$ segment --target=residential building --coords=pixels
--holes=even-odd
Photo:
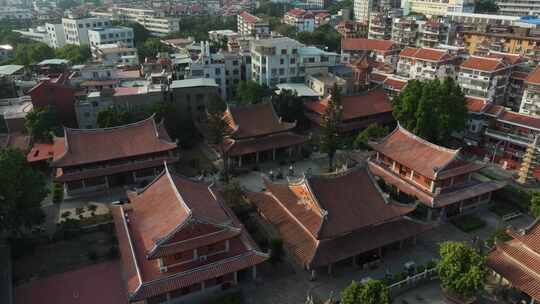
[[[351,90],[347,81],[347,80],[330,73],[321,73],[319,74],[308,75],[305,82],[307,86],[315,92],[319,96],[324,96],[329,95],[335,85],[337,85],[340,92],[344,95],[349,94]]]
[[[409,17],[403,17],[399,18],[394,18],[392,24],[392,32],[391,39],[402,48],[404,48],[408,46],[415,47],[417,39],[418,33],[418,24],[415,18]]]
[[[145,188],[137,192],[128,192],[129,204],[112,208],[112,212],[120,249],[128,303],[137,303],[192,302],[209,296],[213,296],[244,281],[256,280],[257,276],[257,265],[267,260],[269,255],[261,252],[244,227],[225,203],[215,185],[194,181],[170,172],[166,165],[164,170]]]
[[[502,14],[483,14],[460,12],[448,12],[444,15],[448,21],[454,23],[468,24],[475,25],[487,24],[499,26],[510,26],[522,19],[518,16],[510,16]]]
[[[405,15],[409,13],[418,13],[426,15],[429,17],[436,16],[445,16],[447,12],[463,12],[472,13],[474,9],[474,2],[469,0],[447,0],[449,1],[441,0],[436,1],[420,0],[404,0],[402,3],[402,8],[403,6]]]
[[[134,36],[133,29],[129,27],[109,27],[107,28],[96,28],[88,31],[89,45],[94,50],[101,45],[114,44],[119,43],[129,48],[134,48]]]
[[[302,145],[308,141],[308,137],[292,132],[296,126],[296,122],[285,122],[276,114],[272,103],[266,102],[262,103],[244,106],[228,106],[224,116],[228,125],[229,133],[223,144],[223,152],[227,154],[229,167],[243,167],[247,165],[256,165],[260,162],[281,159],[291,160],[301,158],[301,153]]]
[[[139,59],[137,49],[133,47],[127,47],[120,43],[113,44],[103,44],[95,47],[92,53],[93,58],[104,65],[123,66],[137,66],[139,63]]]
[[[21,8],[10,6],[4,6],[0,7],[0,20],[31,20],[33,17],[32,11],[29,9],[25,8]]]
[[[362,58],[363,56],[367,56],[375,61],[389,66],[395,68],[398,61],[398,57],[400,50],[397,44],[390,40],[382,40],[359,38],[350,38],[341,40],[341,61],[345,63],[351,63],[358,59]]]
[[[354,0],[353,3],[353,9],[354,17],[355,21],[363,23],[369,23],[369,20],[370,14],[374,7],[374,2],[377,0]]]
[[[299,8],[293,8],[286,13],[283,18],[283,23],[295,27],[297,32],[313,32],[315,28],[315,17],[313,13]]]
[[[369,21],[369,25],[368,38],[371,39],[390,40],[392,33],[392,18],[389,14],[382,12],[379,12],[370,14]]]
[[[501,15],[518,16],[540,16],[540,2],[535,0],[531,1],[506,0],[497,0],[496,3],[500,11],[498,11]]]
[[[85,45],[89,45],[89,38],[88,31],[93,29],[100,28],[108,28],[111,24],[111,19],[106,17],[90,17],[88,18],[62,18],[62,23],[66,39],[66,44]]]
[[[535,55],[537,47],[540,41],[540,37],[537,36],[534,29],[511,26],[501,27],[495,26],[491,27],[481,26],[479,27],[463,27],[457,31],[457,36],[456,38],[458,45],[464,46],[470,54],[475,54],[482,55],[490,51],[504,52],[509,53],[519,54],[523,56],[530,56],[534,59],[540,58]]]
[[[152,115],[150,118],[134,123],[117,127],[96,129],[78,129],[64,128],[64,137],[54,138],[54,155],[51,165],[54,169],[55,174],[54,179],[57,183],[62,183],[67,194],[74,195],[85,192],[132,184],[153,179],[161,170],[165,161],[171,163],[178,161],[177,144],[170,139],[162,123],[157,123]]]
[[[337,29],[336,29],[340,34],[342,38],[342,39],[347,38],[366,38],[366,35],[368,31],[368,25],[363,23],[352,21],[342,21],[337,25]]]
[[[324,9],[326,6],[327,1],[323,0],[306,0],[306,2],[307,6],[311,9]]]
[[[511,240],[504,242],[496,242],[494,247],[488,255],[486,262],[488,266],[495,272],[496,278],[501,284],[508,285],[518,290],[527,295],[530,299],[529,303],[536,303],[540,301],[540,295],[538,287],[540,286],[540,281],[539,277],[540,273],[540,245],[537,240],[540,235],[539,221],[535,220],[532,224],[525,228],[520,230],[510,227],[504,232],[511,237]]]
[[[47,32],[46,28],[42,26],[39,26],[35,28],[30,28],[26,30],[12,30],[12,31],[20,34],[22,38],[32,40],[37,42],[41,42],[46,44],[48,43],[48,39]]]
[[[66,33],[65,35],[63,24],[58,24],[46,23],[45,25],[47,33],[48,39],[48,45],[53,48],[62,48],[66,43]]]
[[[519,108],[520,113],[533,115],[540,116],[540,67],[537,66],[527,77],[524,82],[524,90],[521,102]]]
[[[269,23],[245,11],[244,11],[237,15],[237,27],[238,33],[243,36],[266,37],[270,35],[270,27]]]
[[[14,57],[14,50],[12,46],[7,44],[3,44],[5,45],[0,45],[0,61],[6,60]]]
[[[507,89],[507,99],[504,105],[514,111],[519,112],[524,97],[524,93],[526,85],[525,82],[529,74],[530,73],[524,70],[519,70],[517,69],[510,74],[509,86]]]
[[[455,150],[436,145],[421,138],[406,130],[398,124],[395,130],[378,142],[369,144],[376,153],[369,160],[369,169],[373,174],[382,178],[387,185],[399,189],[399,191],[409,195],[428,207],[427,219],[449,218],[470,212],[490,202],[492,192],[505,187],[505,182],[492,181],[486,178],[477,179],[475,174],[483,166],[465,160],[461,158],[459,149]]]
[[[391,75],[387,77],[385,76],[383,81],[382,82],[383,89],[387,92],[388,95],[391,100],[395,97],[398,96],[405,87],[407,85],[408,79],[400,77],[396,75]]]
[[[428,48],[415,48],[407,47],[399,55],[399,59],[397,67],[397,74],[400,76],[412,79],[424,80],[439,79],[443,79],[446,77],[454,77],[458,58],[452,55],[447,51],[438,49]]]
[[[386,93],[380,89],[375,89],[362,94],[357,95],[341,96],[341,107],[342,105],[341,121],[338,125],[338,131],[341,133],[348,133],[357,132],[365,128],[371,124],[376,123],[380,125],[392,125],[395,121],[392,115],[392,106]],[[316,127],[321,127],[323,123],[323,117],[329,101],[332,97],[329,95],[322,100],[314,102],[305,102],[304,105],[306,116],[312,123]]]
[[[181,114],[179,118],[180,120],[189,121],[194,121],[196,124],[205,122],[207,118],[207,112],[208,106],[218,93],[219,87],[214,79],[210,78],[191,78],[193,79],[178,80],[172,81],[169,88],[170,90],[170,99]]]
[[[459,68],[458,81],[465,95],[486,99],[499,104],[504,102],[507,98],[506,91],[513,68],[519,59],[519,56],[487,57],[471,56],[461,64]]]
[[[418,30],[418,40],[417,45],[421,47],[428,47],[433,48],[438,46],[439,44],[450,45],[454,44],[455,36],[455,24],[445,21],[428,20],[426,21],[416,21],[419,25]]]
[[[364,165],[342,172],[323,175],[303,176],[300,180],[283,183],[272,182],[264,177],[264,192],[249,192],[247,195],[267,222],[275,228],[283,242],[284,247],[301,267],[311,271],[312,280],[316,278],[316,272],[323,270],[332,275],[335,263],[352,262],[353,267],[366,267],[377,264],[383,257],[386,248],[396,248],[414,244],[417,235],[431,228],[430,225],[411,220],[406,216],[414,210],[414,206],[397,204],[390,201],[380,189],[375,179],[366,167]]]
[[[314,13],[315,14],[314,19],[315,17],[315,28],[317,28],[323,25],[329,24],[332,19],[332,17],[329,13],[325,11],[320,11],[322,12]]]
[[[272,87],[279,83],[296,82],[304,82],[307,75],[324,72],[328,72],[329,68],[335,66],[338,61],[338,54],[321,50],[315,47],[307,47],[297,41],[287,37],[280,37],[282,38],[254,40],[251,44],[251,79],[260,84],[264,84]]]
[[[112,7],[112,19],[123,22],[137,22],[147,29],[153,36],[164,37],[180,30],[179,25],[180,18],[166,16],[164,11],[142,8],[123,6]]]

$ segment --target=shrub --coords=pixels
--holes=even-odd
[[[52,192],[53,195],[52,198],[53,203],[59,203],[63,201],[63,197],[64,193],[62,185],[58,183],[53,183]]]
[[[84,214],[85,210],[84,207],[77,207],[75,213],[76,211],[77,216],[81,219],[85,218],[84,217],[83,212]]]
[[[496,240],[503,242],[504,242],[508,241],[512,239],[506,232],[507,231],[503,228],[500,228],[495,231],[487,238],[485,242],[487,246],[491,248],[492,247],[495,245]]]
[[[270,240],[270,244],[271,252],[270,261],[271,263],[275,263],[281,261],[283,256],[283,243],[282,239],[278,238],[274,238]]]

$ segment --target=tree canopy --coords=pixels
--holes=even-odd
[[[356,281],[352,281],[350,285],[343,290],[341,296],[341,304],[390,304],[390,297],[388,289],[386,285],[382,281],[370,279],[360,286]]]
[[[536,218],[540,216],[540,193],[535,191],[531,191],[530,195],[530,199],[529,210],[532,215]]]
[[[291,122],[295,122],[296,120],[298,126],[303,127],[307,122],[304,112],[303,102],[301,98],[295,92],[291,90],[281,90],[280,94],[273,94],[271,100],[277,115],[281,117],[284,121]]]
[[[458,84],[452,78],[447,78],[442,81],[436,79],[425,81],[413,80],[409,81],[407,85],[400,95],[393,100],[393,114],[397,121],[405,128],[419,136],[429,141],[439,144],[443,144],[447,143],[452,132],[458,132],[465,129],[468,114],[465,97]]]
[[[211,100],[208,106],[207,113],[207,121],[209,140],[218,148],[222,158],[223,162],[223,170],[222,174],[226,181],[228,180],[228,154],[225,148],[225,140],[229,133],[229,127],[224,115],[226,109],[225,104],[221,98],[217,94]]]
[[[309,45],[314,45],[324,49],[326,48],[330,51],[339,51],[341,46],[341,36],[330,24],[326,24],[316,28],[313,32],[307,32],[307,31],[296,33],[296,39],[302,43]]]
[[[59,131],[60,127],[57,122],[55,108],[47,107],[45,108],[35,108],[30,111],[27,115],[25,119],[25,127],[27,131],[32,137],[34,140],[50,142],[52,139],[53,135]]]
[[[97,124],[98,128],[103,128],[114,127],[123,125],[135,122],[136,119],[132,113],[116,107],[111,106],[98,112],[97,119]]]
[[[441,259],[437,266],[438,273],[442,287],[452,294],[460,297],[466,299],[473,297],[477,292],[483,288],[488,272],[485,265],[485,258],[474,249],[464,243],[451,241],[440,244],[440,253]]]
[[[261,85],[254,81],[248,80],[250,81],[246,81],[240,82],[237,88],[237,93],[236,97],[238,103],[246,105],[249,104],[255,104],[261,102],[266,97],[271,96],[272,92],[267,86]]]
[[[80,46],[72,44],[68,44],[63,47],[55,50],[55,57],[61,58],[69,60],[74,64],[81,64],[87,62],[91,57],[91,52],[90,47],[86,45]]]
[[[237,25],[236,16],[190,16],[181,18],[179,25],[180,31],[174,33],[168,36],[170,38],[185,37],[183,38],[192,37],[197,41],[209,40],[208,32],[214,30],[223,30],[225,29],[236,30]]]
[[[158,38],[150,38],[145,41],[143,45],[138,47],[138,54],[140,59],[143,60],[148,57],[154,57],[160,52],[168,52],[170,51],[170,47],[161,42],[162,41]]]
[[[353,145],[357,149],[368,149],[368,141],[373,140],[379,139],[387,135],[390,131],[388,127],[382,126],[374,123],[371,124],[365,129],[360,132],[355,139]]]
[[[322,117],[320,145],[321,143],[321,150],[328,154],[329,170],[333,170],[333,163],[335,154],[340,144],[340,137],[338,131],[338,126],[341,121],[342,112],[340,91],[336,83],[331,92],[331,96]]]
[[[29,229],[36,225],[41,224],[44,219],[44,214],[41,208],[41,202],[46,196],[48,192],[46,185],[46,180],[45,176],[31,167],[26,160],[26,156],[19,149],[11,148],[0,150],[0,186],[0,232],[6,232],[13,237],[22,235],[25,229]]]
[[[15,63],[26,66],[37,63],[43,60],[55,57],[54,49],[51,48],[45,44],[40,42],[33,42],[31,43],[26,43],[17,45],[15,52]]]
[[[129,27],[133,29],[134,37],[134,43],[136,47],[138,47],[143,46],[146,40],[152,37],[150,33],[144,26],[137,22],[125,22],[113,21],[113,24],[119,26],[124,26]]]
[[[330,14],[336,14],[342,9],[347,8],[345,9],[350,9],[352,12],[353,5],[353,1],[351,0],[344,0],[340,1],[331,1],[331,2],[327,9]]]

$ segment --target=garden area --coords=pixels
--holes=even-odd
[[[468,233],[482,228],[486,226],[486,222],[478,217],[474,215],[464,215],[450,220],[450,222],[462,231]]]

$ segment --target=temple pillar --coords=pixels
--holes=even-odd
[[[238,283],[238,273],[236,270],[233,275],[234,285],[237,285]]]
[[[400,240],[399,243],[399,249],[401,250],[403,247],[403,242],[404,244],[403,240]]]
[[[415,245],[416,247],[417,241],[417,236],[415,236],[417,235],[413,236],[413,245]]]
[[[313,281],[315,281],[317,277],[316,270],[314,269],[312,269],[311,272],[310,280]]]
[[[376,160],[379,161],[379,152],[376,152]]]
[[[137,181],[137,177],[136,176],[135,171],[132,172],[133,181],[136,182]]]
[[[109,189],[110,187],[109,183],[108,176],[105,176],[105,180],[106,188]]]
[[[353,267],[357,267],[358,265],[357,259],[357,255],[355,255],[354,257],[353,255],[352,261],[352,265]]]
[[[205,289],[205,281],[202,281],[201,284],[201,291],[204,291]]]
[[[536,303],[534,298],[532,296],[531,299],[530,304],[535,304]]]
[[[86,187],[85,180],[83,179],[81,180],[82,186],[82,188],[85,189]]]
[[[434,192],[435,187],[435,183],[432,179],[431,181],[430,190],[432,192]]]
[[[414,181],[414,170],[411,170],[410,179],[412,181]]]
[[[433,210],[432,209],[428,207],[427,218],[426,220],[429,221],[433,220],[432,219],[433,214]]]
[[[272,149],[272,160],[275,161],[276,159],[276,149],[274,149],[276,148]]]
[[[238,158],[238,167],[242,167],[242,155],[239,155]]]
[[[378,254],[380,259],[382,260],[383,253],[382,250],[384,248],[380,247],[378,249]]]
[[[259,152],[256,152],[256,162],[258,165],[259,161]]]
[[[328,270],[328,275],[332,275],[332,271],[333,273],[332,268],[332,264],[330,264],[327,266]]]
[[[396,166],[396,162],[394,160],[392,163],[392,171],[395,171]]]
[[[255,280],[256,280],[257,276],[257,269],[255,264],[253,267],[252,265],[252,279]]]
[[[290,159],[292,157],[292,153],[294,148],[293,146],[289,147],[288,148],[288,153]]]

